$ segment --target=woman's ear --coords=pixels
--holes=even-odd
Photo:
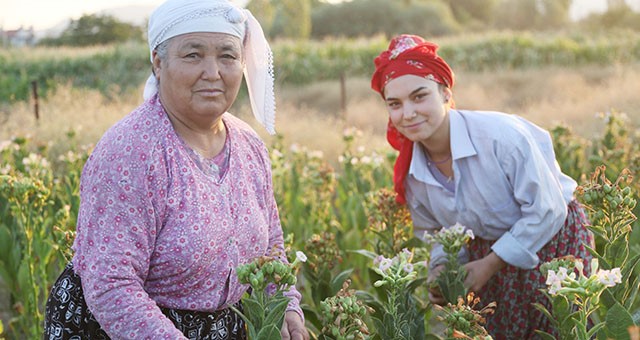
[[[452,93],[451,89],[447,87],[443,87],[442,93],[443,97],[444,104],[445,103],[449,103],[453,94]]]
[[[159,74],[161,67],[161,60],[156,51],[154,50],[152,53],[152,61],[153,59],[152,66],[152,71],[156,78],[159,78]]]

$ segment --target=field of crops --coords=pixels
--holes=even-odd
[[[360,148],[359,131],[347,128],[336,145],[340,145],[339,158],[330,160],[315,150],[285,143],[283,135],[270,141],[274,186],[290,256],[302,250],[308,259],[299,271],[297,287],[301,291],[307,324],[314,337],[328,339],[350,338],[377,339],[404,338],[388,332],[394,328],[425,338],[443,336],[443,330],[454,326],[443,318],[456,311],[435,311],[427,304],[424,280],[426,269],[416,264],[427,259],[430,245],[415,240],[405,207],[395,205],[391,189],[392,166],[395,156],[389,149],[375,150]],[[78,142],[80,132],[68,130],[57,145],[52,146],[27,135],[14,136],[0,141],[0,277],[9,300],[0,337],[37,339],[41,337],[43,305],[51,285],[69,258],[79,204],[78,189],[80,172],[93,146]],[[601,269],[620,268],[622,275],[620,284],[603,291],[600,300],[591,300],[589,315],[594,326],[603,323],[598,338],[631,339],[626,326],[640,323],[639,269],[640,253],[640,228],[635,218],[640,209],[632,202],[639,199],[640,182],[631,178],[640,171],[640,136],[634,123],[628,116],[613,110],[600,118],[602,129],[587,139],[563,124],[550,127],[560,167],[583,186],[577,197],[589,207],[597,242],[593,253],[598,255]],[[44,49],[23,58],[17,50],[0,51],[0,104],[0,108],[10,108],[29,97],[30,83],[34,78],[41,82],[44,97],[61,83],[69,82],[75,87],[91,87],[115,98],[139,86],[149,73],[146,46],[123,45],[113,47],[51,52]],[[442,53],[459,68],[476,70],[536,68],[542,65],[575,66],[583,64],[637,63],[640,59],[640,35],[627,34],[604,37],[580,37],[562,36],[541,38],[527,35],[497,34],[487,37],[450,38],[442,42]],[[273,46],[281,82],[296,84],[306,84],[346,73],[352,75],[369,74],[373,55],[386,46],[383,39],[306,43],[281,42]],[[377,282],[389,279],[372,258],[374,254],[413,265],[396,292]],[[354,313],[334,312],[346,304],[355,304]],[[562,326],[581,328],[554,315]],[[409,308],[401,314],[396,307],[400,304]],[[567,338],[575,338],[576,331],[569,329]],[[341,290],[347,278],[350,283],[349,289]],[[335,307],[332,313],[323,307],[328,305]],[[344,327],[335,330],[336,321]]]

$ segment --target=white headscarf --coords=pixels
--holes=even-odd
[[[250,11],[236,6],[227,0],[168,0],[158,7],[150,16],[148,28],[148,39],[151,61],[153,62],[153,51],[163,42],[171,38],[182,34],[200,32],[226,33],[237,37],[244,42],[245,52],[245,63],[244,74],[253,113],[256,118],[270,134],[275,134],[275,110],[273,56],[260,25]],[[156,77],[152,74],[148,79],[144,91],[144,98],[148,99],[158,92],[158,85]]]

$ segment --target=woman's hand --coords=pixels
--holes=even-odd
[[[305,327],[302,319],[298,313],[294,311],[286,311],[285,317],[281,331],[281,336],[283,340],[309,340],[310,338],[308,331]]]
[[[442,295],[439,288],[435,282],[435,281],[440,273],[446,267],[443,265],[439,265],[429,271],[427,281],[429,292],[428,297],[431,303],[439,305],[444,305],[446,301]]]
[[[492,276],[506,266],[506,262],[501,259],[492,251],[490,254],[481,259],[467,263],[464,266],[467,273],[464,284],[470,291],[479,292],[489,280]]]

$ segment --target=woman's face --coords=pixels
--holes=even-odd
[[[384,89],[384,95],[391,122],[397,130],[412,141],[428,143],[431,138],[439,133],[447,133],[443,129],[449,125],[444,123],[448,114],[448,102],[451,95],[450,89],[440,86],[434,81],[415,75],[403,75],[388,82]]]
[[[241,42],[239,38],[221,33],[204,33],[200,32],[181,35],[172,38],[168,44],[166,57],[162,59],[154,52],[153,64],[155,73],[159,82],[159,93],[163,104],[168,111],[183,118],[195,120],[206,117],[219,116],[228,110],[236,98],[239,91],[242,80],[244,62]]]

